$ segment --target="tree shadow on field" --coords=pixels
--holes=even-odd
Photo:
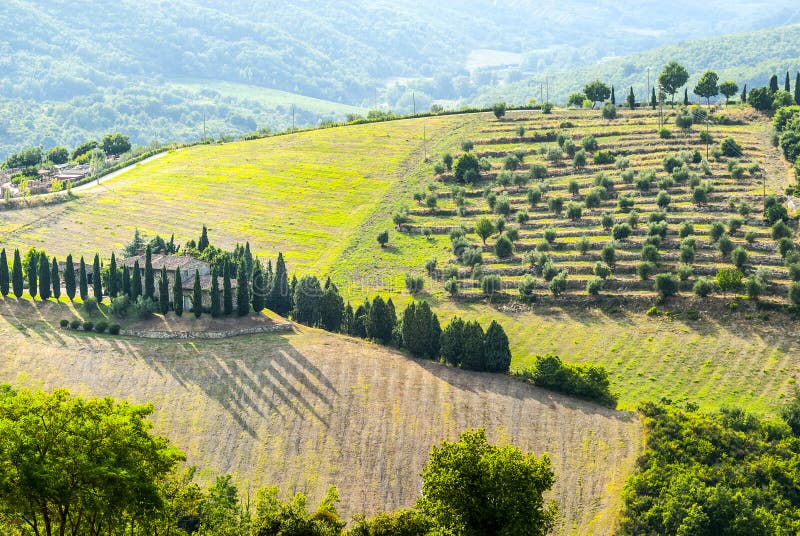
[[[232,338],[221,341],[159,341],[155,346],[170,350],[164,353],[158,349],[142,348],[132,340],[128,340],[138,357],[159,374],[167,374],[184,388],[198,387],[208,397],[220,405],[236,423],[252,437],[258,437],[259,422],[268,421],[275,416],[283,420],[294,414],[302,419],[313,419],[328,427],[328,414],[333,407],[332,399],[337,394],[333,385],[321,370],[291,344],[286,336],[259,335]],[[115,341],[121,351],[126,351],[122,344]]]

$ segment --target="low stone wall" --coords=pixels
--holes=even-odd
[[[223,339],[237,336],[292,331],[292,324],[288,322],[265,326],[259,326],[235,330],[219,331],[201,331],[197,332],[189,331],[163,331],[141,330],[121,330],[119,335],[144,338],[157,339]]]

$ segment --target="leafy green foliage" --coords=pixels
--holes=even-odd
[[[562,362],[558,356],[550,354],[543,356],[537,356],[535,364],[531,367],[522,370],[517,374],[522,378],[538,386],[594,401],[612,407],[616,407],[616,396],[610,391],[610,382],[607,371],[602,366],[590,364],[575,365]]]

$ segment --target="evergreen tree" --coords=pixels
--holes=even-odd
[[[379,295],[372,302],[367,319],[366,328],[366,333],[368,338],[385,345],[391,342],[393,329],[389,312],[385,302]]]
[[[42,301],[48,301],[52,294],[51,280],[50,277],[51,269],[48,256],[43,251],[39,256],[39,295]]]
[[[611,87],[611,91],[610,100],[611,104],[617,105],[616,104],[615,89],[613,85]]]
[[[52,260],[51,271],[51,281],[53,292],[53,297],[58,301],[61,295],[61,280],[58,267],[58,262],[54,256]]]
[[[436,359],[439,354],[441,331],[438,319],[426,302],[412,303],[407,308],[403,315],[402,327],[403,343],[414,356]]]
[[[7,257],[6,252],[4,247],[0,252],[0,293],[4,298],[8,295],[9,291],[9,273]]]
[[[173,308],[177,316],[182,316],[183,310],[183,290],[182,285],[181,274],[180,269],[176,269],[174,278],[172,300],[173,298]]]
[[[211,288],[210,292],[211,306],[210,313],[213,318],[217,318],[221,316],[222,313],[220,292],[218,275],[215,268],[212,272]]]
[[[134,266],[131,275],[131,301],[136,302],[139,297],[142,296],[142,287],[141,270],[138,259],[134,262]]]
[[[745,82],[741,95],[741,101],[742,103],[746,103],[747,101],[747,94],[748,96],[747,89],[747,85]]]
[[[651,102],[651,106],[653,110],[655,110],[657,106],[657,99],[655,89],[655,87],[652,88]]]
[[[369,303],[368,301],[364,304],[360,305],[356,310],[353,316],[353,320],[352,329],[350,334],[356,337],[363,338],[367,338],[366,326],[369,309]]]
[[[76,284],[74,262],[71,254],[68,254],[65,261],[64,278],[65,289],[67,297],[72,301],[74,300],[76,293]]]
[[[98,303],[102,301],[103,293],[102,287],[101,272],[99,254],[96,254],[94,258],[93,265],[93,296],[97,299]]]
[[[294,300],[294,293],[297,287],[298,281],[296,275],[293,275],[289,287],[289,310],[293,310],[295,305]]]
[[[795,86],[794,93],[795,103],[800,106],[800,73],[799,71],[796,75],[795,82]]]
[[[169,287],[168,276],[166,266],[163,265],[159,282],[159,306],[160,312],[164,315],[168,314],[169,310]]]
[[[200,318],[202,313],[202,291],[201,287],[199,270],[196,269],[194,280],[192,300],[192,309],[194,314],[196,318]]]
[[[295,288],[295,306],[293,312],[295,320],[306,325],[312,326],[316,326],[320,323],[321,309],[321,305],[323,293],[319,281],[316,276],[303,276]]]
[[[246,316],[250,311],[250,297],[248,281],[245,262],[240,262],[239,264],[237,276],[237,312],[238,316]]]
[[[198,251],[202,252],[209,246],[209,242],[207,233],[207,229],[204,224],[202,228],[201,236],[198,241],[197,246]]]
[[[115,298],[119,292],[118,285],[118,273],[116,260],[114,251],[113,253],[112,251],[109,267],[108,294],[111,298]]]
[[[470,321],[465,324],[463,330],[463,351],[461,364],[463,369],[479,371],[485,370],[485,355],[484,346],[485,342],[484,333],[480,325],[475,321]]]
[[[252,307],[255,313],[259,313],[266,307],[266,287],[260,261],[254,264],[252,275]]]
[[[773,93],[777,92],[779,89],[778,80],[778,76],[774,74],[774,75],[771,76],[769,86],[770,92]]]
[[[429,335],[428,357],[437,361],[440,354],[441,344],[441,336],[442,330],[441,325],[436,314],[432,313],[430,318],[430,322],[428,327]]]
[[[34,254],[29,260],[27,271],[28,273],[28,285],[29,293],[32,299],[38,295],[38,269],[39,265],[38,260],[38,254]]]
[[[787,70],[785,77],[785,81],[784,88],[786,92],[791,92],[789,71]]]
[[[289,284],[288,283],[288,276],[284,260],[282,253],[278,253],[272,284],[267,299],[267,307],[279,315],[286,316],[292,308],[291,301]]]
[[[335,332],[339,332],[342,328],[345,312],[343,299],[339,294],[336,285],[330,284],[325,289],[323,293],[320,305],[320,327],[328,331]],[[349,313],[352,315],[352,308]]]
[[[12,267],[12,289],[16,298],[21,298],[23,294],[23,284],[22,265],[19,250],[15,248],[14,259],[14,263]]]
[[[146,249],[145,258],[144,287],[144,296],[150,299],[154,299],[155,289],[154,273],[152,263],[152,251],[149,245]]]
[[[231,281],[230,264],[227,258],[223,266],[223,311],[225,315],[230,315],[233,311],[233,297]]]
[[[402,341],[404,346],[414,355],[419,355],[419,339],[417,331],[418,326],[417,315],[417,302],[412,301],[406,308],[402,316],[401,325]]]
[[[486,332],[485,339],[485,370],[492,372],[508,372],[511,364],[511,355],[508,338],[504,330],[500,324],[493,320]]]
[[[254,260],[250,248],[249,240],[245,246],[243,255],[245,263],[247,277],[252,283],[252,279],[254,267]]]
[[[122,273],[122,294],[130,298],[131,294],[131,272],[127,265],[124,265]]]
[[[88,298],[88,281],[87,277],[85,259],[81,257],[79,268],[79,294],[82,301],[85,302]]]
[[[683,101],[684,106],[688,106],[690,104],[688,94],[688,88],[685,88],[684,100]]]
[[[342,332],[349,335],[354,335],[353,331],[354,327],[354,313],[351,304],[348,302],[345,308],[344,307],[341,329]]]
[[[636,101],[634,91],[632,86],[631,85],[630,90],[627,99],[627,103],[630,109],[632,110],[634,109],[636,105]]]
[[[442,333],[440,340],[441,347],[440,352],[446,363],[455,366],[460,365],[464,351],[464,332],[465,322],[459,317],[454,317]]]

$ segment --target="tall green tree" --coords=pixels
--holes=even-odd
[[[286,316],[291,309],[291,295],[288,280],[288,275],[283,255],[279,252],[275,267],[275,271],[272,283],[267,300],[267,308],[282,316]]]
[[[339,294],[336,285],[332,284],[327,284],[323,293],[320,305],[320,316],[319,323],[322,328],[328,331],[335,332],[342,331],[345,314],[344,300]],[[350,314],[352,317],[352,308]]]
[[[463,351],[461,365],[463,369],[479,371],[485,370],[485,350],[484,352],[485,339],[483,330],[479,323],[475,321],[469,321],[464,325],[463,332]]]
[[[93,265],[93,274],[92,278],[93,294],[96,299],[97,299],[98,303],[102,301],[103,295],[101,272],[99,254],[96,253],[94,258]]]
[[[796,75],[795,82],[794,95],[796,105],[800,105],[800,73],[799,71]]]
[[[615,89],[613,85],[612,84],[611,88],[610,100],[611,104],[617,105],[616,104]]]
[[[254,265],[252,275],[252,307],[254,312],[259,313],[266,307],[266,303],[267,291],[263,273],[260,262],[255,262]]]
[[[651,101],[650,103],[653,110],[655,110],[657,106],[657,100],[655,88],[654,86],[652,89]]]
[[[183,289],[180,270],[178,267],[175,272],[172,295],[174,313],[179,317],[181,317],[183,312]]]
[[[770,79],[769,88],[770,92],[773,93],[777,92],[779,89],[778,76],[775,74],[773,74]]]
[[[114,251],[113,253],[112,251],[109,267],[108,294],[111,298],[115,298],[119,294],[118,281],[118,271],[116,259]]]
[[[210,313],[213,319],[220,317],[222,313],[221,300],[218,275],[216,269],[212,269],[212,274],[210,295],[211,305]]]
[[[51,272],[51,268],[48,256],[43,251],[39,256],[39,294],[42,301],[47,301],[52,296],[51,277],[50,279]]]
[[[688,72],[686,68],[674,61],[670,61],[665,67],[658,77],[658,81],[665,93],[671,95],[671,100],[674,107],[675,95],[679,89],[685,85],[688,80],[689,76]]]
[[[74,300],[76,293],[76,282],[74,262],[71,254],[68,254],[65,261],[64,276],[64,282],[66,294],[70,301]]]
[[[155,276],[152,264],[152,251],[149,244],[146,249],[145,256],[144,288],[144,296],[150,299],[154,299],[155,291]]]
[[[697,95],[707,100],[707,105],[710,105],[710,97],[716,97],[719,93],[719,76],[713,71],[707,70],[700,78],[693,91]]]
[[[223,311],[225,315],[230,315],[233,311],[233,296],[231,280],[231,268],[230,263],[227,259],[223,266]]]
[[[53,292],[53,297],[58,301],[61,296],[61,280],[59,272],[58,263],[54,256],[52,260],[51,271],[51,281]]]
[[[784,89],[787,92],[791,92],[790,81],[790,75],[788,69],[785,76],[785,80]]]
[[[162,315],[168,314],[169,310],[169,303],[170,299],[169,294],[169,284],[166,266],[162,266],[159,282],[159,309]]]
[[[460,365],[464,351],[464,332],[465,322],[459,317],[454,317],[442,332],[440,339],[440,352],[446,363],[455,366]]]
[[[392,339],[392,335],[394,326],[391,323],[391,316],[384,300],[378,295],[371,304],[366,323],[366,333],[368,338],[385,345],[390,343]]]
[[[141,270],[138,259],[134,261],[134,266],[131,275],[131,300],[135,302],[142,294],[142,285]]]
[[[688,95],[688,88],[685,88],[684,94],[684,98],[683,102],[684,106],[688,106],[690,103]]]
[[[22,263],[19,250],[15,248],[14,261],[12,268],[12,289],[16,298],[21,298],[23,294],[23,284]]]
[[[726,101],[726,105],[728,105],[730,101],[730,98],[736,94],[739,88],[737,83],[731,80],[728,80],[720,84],[719,89],[721,94],[725,96]]]
[[[584,87],[584,93],[589,100],[593,102],[593,109],[597,102],[603,102],[608,99],[611,93],[611,89],[604,83],[599,80],[592,81]]]
[[[555,505],[545,503],[545,495],[554,484],[554,475],[547,453],[538,460],[534,454],[525,453],[513,446],[499,447],[488,443],[484,429],[464,431],[457,442],[444,441],[440,446],[434,446],[422,474],[422,497],[416,506],[447,533],[467,536],[512,535],[543,536],[550,533],[556,523],[557,511]]]
[[[741,102],[744,103],[748,102],[747,84],[745,82],[741,95]]]
[[[239,263],[237,275],[237,313],[239,317],[248,315],[250,311],[250,296],[247,270],[245,262],[243,261]]]
[[[202,314],[202,290],[201,286],[199,270],[196,269],[194,279],[192,299],[192,310],[196,318],[200,318]]]
[[[426,302],[412,302],[406,309],[403,315],[401,328],[403,336],[403,343],[414,356],[432,359],[438,358],[440,348],[441,328],[437,318]]]
[[[511,361],[511,355],[508,338],[504,330],[500,324],[493,320],[486,332],[485,337],[485,360],[486,370],[490,372],[509,372]]]
[[[6,252],[5,247],[0,252],[0,294],[5,298],[9,293],[9,270]]]
[[[316,326],[320,323],[321,307],[321,300],[323,293],[319,280],[316,276],[303,276],[296,286],[294,299],[295,305],[293,312],[294,319],[303,324],[311,326]]]
[[[35,255],[29,258],[28,266],[27,270],[28,276],[28,287],[29,293],[32,299],[38,295],[38,269],[39,265],[38,260],[38,252]]]
[[[629,93],[626,100],[629,107],[632,111],[635,108],[636,104],[636,100],[633,88],[631,85]]]
[[[197,246],[198,251],[202,252],[210,245],[207,232],[207,227],[203,224],[201,235],[198,241]]]
[[[131,272],[127,265],[124,265],[122,272],[122,294],[130,298],[131,294]]]

